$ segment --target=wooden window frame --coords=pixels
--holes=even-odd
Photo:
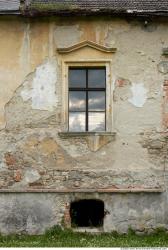
[[[70,60],[72,61],[63,61],[62,70],[62,121],[61,128],[62,128],[61,132],[69,132],[69,83],[68,78],[69,72],[69,68],[93,68],[104,67],[106,70],[106,116],[105,120],[106,126],[106,131],[103,132],[113,132],[113,114],[112,110],[113,104],[113,91],[112,76],[111,71],[112,73],[112,60],[80,60],[76,61]],[[83,132],[80,134],[85,133],[90,133],[87,131]],[[95,132],[98,133],[100,132]]]
[[[69,70],[74,69],[74,70],[78,70],[83,69],[81,70],[86,70],[86,87],[69,87],[69,92],[72,91],[77,91],[75,92],[81,91],[86,93],[86,110],[81,112],[85,112],[85,131],[83,132],[89,132],[89,105],[88,93],[91,91],[92,92],[96,92],[103,91],[105,94],[105,110],[103,111],[90,111],[91,112],[95,113],[97,112],[104,113],[105,115],[105,125],[104,123],[105,129],[101,132],[105,132],[106,130],[106,74],[105,75],[105,87],[96,87],[98,88],[93,87],[89,87],[88,77],[88,73],[89,69],[93,69],[97,70],[100,69],[104,69],[106,73],[106,71],[106,67],[69,67]],[[69,105],[68,107],[68,131],[72,132],[69,127],[69,116],[70,112],[80,112],[78,111],[70,111]],[[99,132],[101,131],[93,131],[95,132]],[[81,131],[77,131],[75,132],[79,132]],[[68,82],[69,84],[69,81]]]

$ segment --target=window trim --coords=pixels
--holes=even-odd
[[[69,123],[68,118],[69,120],[69,97],[68,99],[69,93],[69,85],[68,76],[69,68],[74,67],[78,68],[79,67],[94,67],[92,68],[101,67],[105,67],[106,71],[106,122],[106,131],[103,132],[112,132],[113,130],[113,114],[112,110],[113,104],[113,93],[112,76],[111,71],[112,73],[112,60],[74,60],[76,61],[70,60],[72,61],[64,61],[62,67],[62,116],[62,120],[61,124],[62,130],[61,132],[69,132],[71,133],[68,128]],[[81,132],[81,134],[88,133],[90,132],[86,131],[85,132]],[[98,132],[97,132],[95,133],[100,133]]]

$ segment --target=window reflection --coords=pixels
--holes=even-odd
[[[69,131],[74,132],[84,132],[85,130],[85,113],[83,112],[70,112],[69,115]]]
[[[106,71],[105,67],[103,68],[70,68],[69,71],[69,131],[75,132],[94,131],[105,131],[106,103]]]
[[[84,69],[70,69],[69,72],[69,87],[72,88],[73,86],[73,88],[77,87],[80,88],[84,87],[82,88],[86,87],[86,70]]]
[[[88,86],[94,88],[101,88],[105,87],[105,80],[106,78],[105,73],[105,69],[89,69],[88,72]]]
[[[89,100],[88,98],[89,106],[89,111],[104,111],[105,109],[105,92],[103,91],[98,91],[92,92],[94,91],[90,92],[92,91],[88,92],[88,96]]]
[[[72,111],[85,111],[86,107],[86,92],[78,91],[70,91],[69,94],[69,110]]]
[[[89,131],[105,131],[105,113],[103,112],[89,112]]]

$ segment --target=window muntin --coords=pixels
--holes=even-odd
[[[69,68],[69,131],[74,132],[78,132],[91,131],[89,132],[105,131],[106,129],[106,67],[101,67],[91,68]]]

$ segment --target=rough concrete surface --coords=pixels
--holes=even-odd
[[[67,212],[70,202],[83,198],[86,199],[94,198],[102,200],[105,205],[105,210],[106,214],[104,218],[104,223],[101,231],[107,232],[116,231],[123,233],[127,232],[131,228],[138,232],[144,233],[151,232],[156,229],[163,227],[167,228],[167,208],[166,210],[167,203],[166,196],[162,194],[103,194],[99,195],[95,193],[94,195],[86,194],[73,194],[69,195],[63,194],[47,194],[43,193],[29,194],[30,193],[24,194],[19,193],[17,194],[1,194],[0,199],[1,204],[0,209],[0,225],[1,233],[4,234],[14,233],[41,234],[54,225],[58,225],[62,227],[68,226],[69,221]]]

